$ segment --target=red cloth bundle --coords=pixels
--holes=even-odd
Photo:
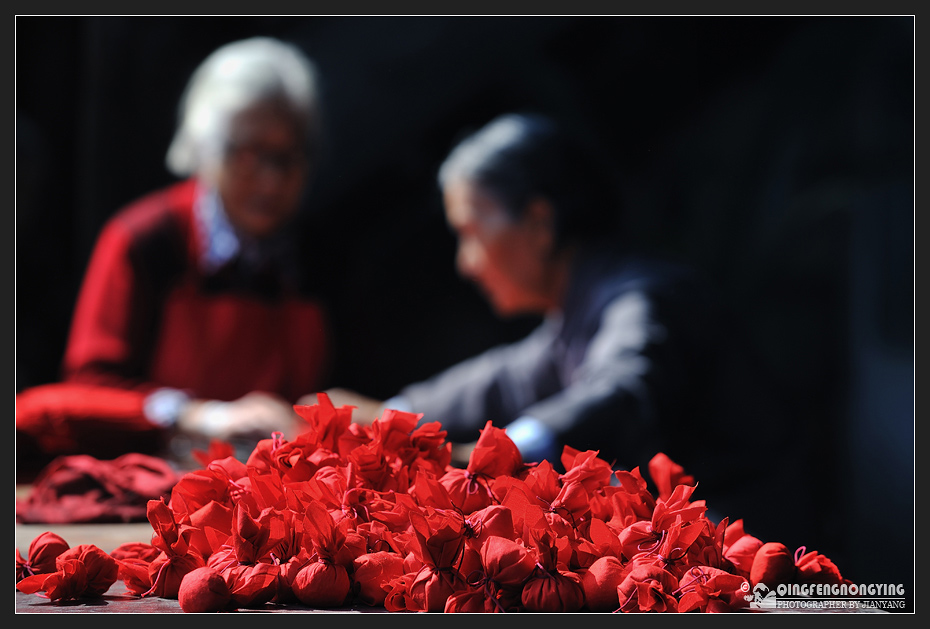
[[[143,592],[136,592],[143,596],[152,595],[162,598],[177,598],[182,579],[189,572],[205,565],[202,555],[189,543],[191,532],[189,527],[179,526],[167,505],[162,500],[151,500],[148,505],[148,519],[154,530],[152,546],[160,550],[160,554],[148,566],[147,572],[151,585],[149,589]]]
[[[88,455],[75,455],[60,457],[51,462],[37,478],[28,496],[17,501],[16,518],[19,523],[87,523],[110,522],[145,522],[148,501],[168,495],[181,475],[165,460],[140,453],[128,453],[111,460],[100,460]]]
[[[761,545],[756,552],[750,565],[750,581],[753,586],[762,583],[771,589],[781,584],[793,583],[796,573],[796,567],[789,550],[784,544],[776,542],[770,542]]]
[[[70,549],[69,543],[59,535],[52,532],[45,532],[33,539],[30,544],[26,559],[22,557],[20,551],[16,548],[16,578],[17,582],[28,576],[45,573],[50,573],[56,570],[56,561],[59,555]]]
[[[187,613],[201,613],[221,611],[230,607],[231,594],[225,581],[221,575],[212,568],[208,567],[202,567],[189,572],[182,580],[179,592],[178,599],[182,610]]]
[[[493,426],[489,421],[481,431],[479,437],[465,470],[456,468],[447,470],[439,482],[446,488],[454,504],[463,512],[470,513],[488,506],[493,503],[494,497],[490,487],[491,481],[500,476],[508,477],[517,475],[523,470],[524,466],[519,450],[504,430]]]
[[[309,540],[315,552],[316,560],[309,563],[300,570],[290,585],[295,597],[307,606],[336,607],[340,606],[348,599],[351,585],[349,570],[354,567],[355,557],[346,542],[345,526],[337,525],[325,508],[318,503],[311,503],[308,507],[305,524]]]
[[[460,572],[454,568],[455,561],[460,557],[464,544],[464,519],[456,512],[446,513],[430,510],[425,515],[419,512],[410,512],[410,521],[418,542],[414,548],[414,553],[423,566],[414,579],[409,588],[410,611],[439,612],[444,610],[447,599],[457,591],[463,588],[465,584]]]
[[[620,609],[625,612],[678,612],[678,601],[675,595],[678,585],[678,580],[669,572],[656,565],[650,564],[645,564],[632,568],[618,588],[619,599],[621,604]]]
[[[118,579],[119,563],[95,545],[79,545],[62,552],[56,559],[56,572],[32,575],[21,580],[16,584],[17,589],[25,593],[45,592],[45,597],[54,601],[98,597],[105,593]]]
[[[599,558],[581,574],[586,604],[589,610],[595,612],[612,612],[620,607],[618,589],[627,572],[620,560],[614,556],[606,555]]]
[[[541,613],[569,613],[579,611],[585,605],[584,590],[581,577],[573,571],[566,569],[565,562],[559,559],[557,541],[550,530],[539,530],[533,537],[532,543],[536,551],[537,561],[537,569],[524,584],[520,600],[527,611]]]
[[[351,582],[345,567],[325,560],[317,560],[309,563],[298,572],[291,586],[293,593],[300,602],[311,607],[333,608],[342,606],[349,596]]]
[[[748,590],[745,578],[720,569],[708,566],[694,566],[680,579],[678,592],[680,596],[678,609],[680,613],[695,611],[718,613],[734,611],[748,606],[745,595]]]
[[[751,572],[755,557],[763,545],[762,541],[756,537],[745,533],[743,529],[743,520],[738,520],[726,528],[724,540],[724,556],[734,567],[736,573],[751,580]],[[753,581],[753,585],[759,581]]]
[[[377,551],[359,556],[355,559],[353,568],[354,580],[359,586],[357,597],[361,603],[371,606],[383,606],[387,593],[381,585],[405,574],[403,558],[395,552]]]
[[[271,553],[285,538],[284,516],[272,508],[263,509],[255,518],[249,513],[245,502],[240,502],[233,508],[233,525],[228,545],[211,555],[208,565],[218,571],[226,581],[233,604],[238,607],[253,607],[261,605],[275,598],[279,592],[280,567],[273,560]]]

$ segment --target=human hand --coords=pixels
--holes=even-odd
[[[383,402],[348,389],[338,388],[331,388],[324,391],[334,406],[354,406],[352,418],[355,423],[365,426],[369,426],[385,411]],[[312,393],[304,396],[298,400],[298,405],[313,405],[318,404],[317,393]]]
[[[233,440],[257,440],[270,438],[273,432],[280,432],[288,441],[298,435],[303,422],[295,413],[292,406],[279,397],[261,392],[252,392],[234,401],[226,402],[214,400],[195,400],[182,412],[177,425],[180,432],[228,441]]]

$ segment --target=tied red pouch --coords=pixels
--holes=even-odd
[[[139,453],[129,453],[109,461],[97,459],[88,455],[74,455],[58,457],[42,470],[27,497],[17,501],[16,518],[19,523],[74,523],[145,522],[148,500],[158,499],[169,493],[180,476],[166,460]]]
[[[64,551],[56,558],[55,567],[57,572],[35,574],[19,581],[16,585],[17,589],[28,594],[44,592],[43,596],[53,601],[100,597],[115,583],[118,577],[119,563],[95,545],[85,544]]]
[[[16,548],[16,580],[19,581],[28,576],[55,572],[57,568],[56,561],[58,556],[70,549],[69,543],[56,533],[46,531],[34,539],[30,544],[27,557],[22,558],[20,551]]]

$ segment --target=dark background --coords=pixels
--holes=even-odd
[[[96,235],[105,220],[124,203],[174,180],[163,165],[181,92],[194,67],[219,44],[254,35],[273,35],[297,43],[317,62],[323,79],[326,137],[323,165],[312,186],[302,223],[305,257],[336,317],[339,360],[333,383],[381,397],[491,345],[521,337],[536,320],[497,321],[475,289],[454,275],[454,240],[443,221],[434,171],[460,134],[509,109],[536,109],[572,119],[602,141],[624,182],[626,227],[636,241],[691,263],[710,276],[731,318],[732,338],[743,356],[738,366],[720,375],[721,411],[736,425],[748,451],[778,460],[742,495],[732,497],[730,519],[744,517],[748,533],[827,554],[856,582],[914,584],[914,18],[908,17],[34,17],[16,18],[16,389],[56,380],[74,299]],[[779,456],[785,433],[801,453]],[[788,481],[787,468],[803,479]]]

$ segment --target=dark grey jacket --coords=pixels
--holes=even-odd
[[[600,456],[626,469],[645,464],[658,450],[671,450],[673,442],[686,437],[691,421],[699,421],[706,408],[706,382],[712,358],[713,323],[708,295],[689,270],[664,262],[638,257],[620,257],[604,252],[583,254],[575,262],[561,313],[549,316],[522,341],[492,349],[456,365],[423,382],[410,385],[401,392],[414,412],[424,413],[423,421],[440,421],[450,441],[473,442],[488,419],[501,428],[520,417],[531,416],[555,431],[561,445],[600,451]]]

